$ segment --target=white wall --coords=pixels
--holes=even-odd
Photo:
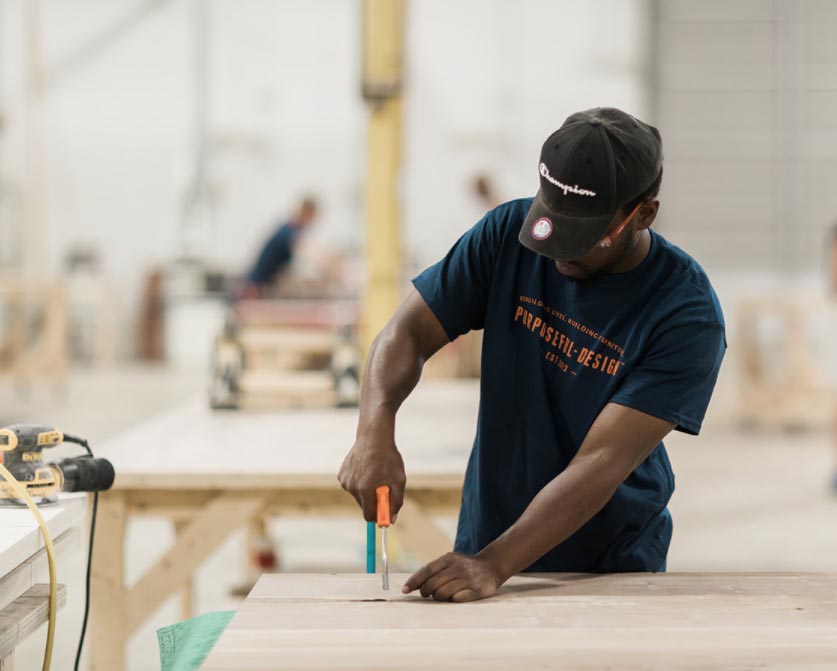
[[[824,272],[826,231],[837,218],[837,131],[837,42],[834,37],[837,20],[837,3],[819,0],[721,1],[666,0],[659,3],[659,47],[658,118],[666,155],[662,220],[666,232],[709,267],[733,271],[784,271],[791,275]]]
[[[424,264],[443,254],[457,236],[482,214],[469,189],[469,180],[480,171],[493,176],[503,199],[532,195],[537,189],[537,165],[541,144],[572,112],[597,106],[619,106],[639,116],[648,116],[645,57],[647,40],[646,3],[603,0],[584,2],[539,0],[526,2],[422,0],[411,4],[409,39],[407,125],[404,216],[411,256]]]
[[[415,267],[434,261],[482,213],[469,190],[469,181],[477,171],[491,174],[505,198],[529,195],[537,188],[536,163],[541,142],[572,111],[598,105],[616,105],[646,116],[646,1],[530,0],[524,4],[505,0],[412,0],[408,7],[405,151],[402,208],[408,254]],[[115,286],[122,294],[126,331],[131,329],[143,273],[153,264],[169,260],[181,250],[182,203],[192,164],[194,99],[194,0],[171,0],[148,4],[135,0],[42,0],[43,54],[47,74],[44,123],[47,169],[47,267],[55,272],[67,247],[83,241],[100,248]],[[197,247],[230,269],[242,272],[277,217],[286,212],[303,190],[319,193],[324,207],[318,236],[350,249],[361,249],[366,110],[359,96],[360,3],[347,0],[209,0],[209,104],[206,109],[210,141],[209,179],[214,201],[213,225]],[[20,192],[23,178],[22,0],[0,0],[0,103],[6,123],[0,142],[0,227],[8,227],[13,199],[1,194]],[[137,19],[109,41],[96,38],[130,15]]]

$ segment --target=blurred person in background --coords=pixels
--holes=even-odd
[[[831,230],[830,235],[830,244],[828,248],[829,259],[830,287],[830,291],[833,297],[837,298],[837,224],[835,224]]]
[[[260,298],[266,296],[277,280],[292,263],[301,238],[314,224],[318,211],[318,202],[312,197],[306,196],[300,203],[291,219],[279,226],[262,247],[251,269],[247,274],[242,298]]]
[[[726,349],[724,320],[718,299],[703,269],[683,251],[650,230],[658,212],[663,166],[662,143],[658,130],[613,107],[572,114],[543,144],[539,166],[540,188],[536,196],[514,200],[495,208],[460,238],[444,259],[413,280],[414,289],[372,344],[363,380],[357,436],[339,472],[340,484],[356,498],[366,520],[376,520],[376,486],[389,485],[393,523],[403,500],[407,478],[394,435],[397,410],[419,381],[424,362],[448,342],[469,331],[483,328],[484,339],[477,432],[466,472],[454,551],[429,563],[408,579],[403,589],[448,602],[488,598],[511,576],[522,571],[569,572],[664,571],[673,526],[667,505],[674,489],[674,477],[662,439],[674,429],[698,435]]]
[[[829,292],[832,299],[832,303],[837,303],[837,223],[832,228],[829,235],[830,239],[827,248],[827,261],[829,276]],[[832,437],[834,448],[834,473],[832,479],[832,488],[835,494],[837,494],[837,380],[832,380],[832,394],[834,397],[834,404],[832,424]]]

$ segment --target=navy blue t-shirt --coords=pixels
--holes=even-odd
[[[264,285],[272,282],[276,275],[291,262],[295,243],[299,235],[300,229],[289,222],[279,228],[264,245],[256,262],[246,278],[253,284]]]
[[[704,270],[688,255],[653,231],[650,251],[640,265],[628,272],[578,282],[559,273],[553,261],[524,248],[517,237],[532,198],[505,203],[487,214],[457,242],[443,260],[423,272],[412,282],[452,340],[471,330],[484,328],[480,405],[476,437],[466,473],[455,550],[474,555],[515,523],[539,491],[569,465],[598,414],[608,402],[623,405],[675,423],[681,432],[698,434],[726,348],[723,314]],[[529,571],[582,572],[658,571],[664,563],[673,527],[667,506],[674,488],[674,476],[662,442],[619,488],[611,500],[587,524],[532,565]]]

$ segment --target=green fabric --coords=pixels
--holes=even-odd
[[[161,663],[161,671],[197,671],[204,660],[234,615],[236,611],[217,611],[204,614],[179,623],[162,628],[157,631]]]

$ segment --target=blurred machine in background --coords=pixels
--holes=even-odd
[[[69,352],[72,360],[93,365],[113,365],[117,359],[118,333],[117,298],[111,282],[104,272],[104,264],[100,251],[93,247],[81,245],[73,248],[64,256],[64,286],[67,299]]]
[[[156,295],[153,286],[154,275],[149,276],[152,283],[148,288],[144,311],[148,322],[142,330],[143,336],[149,339],[149,348],[156,342],[162,343],[162,355],[166,362],[180,368],[196,368],[205,369],[212,356],[212,344],[215,337],[223,328],[225,322],[230,293],[227,279],[224,273],[207,262],[193,258],[183,258],[164,266]]]
[[[361,359],[357,341],[358,305],[353,301],[309,300],[278,300],[243,300],[232,307],[223,334],[216,338],[213,352],[210,406],[217,409],[338,406],[355,405],[358,400]]]

